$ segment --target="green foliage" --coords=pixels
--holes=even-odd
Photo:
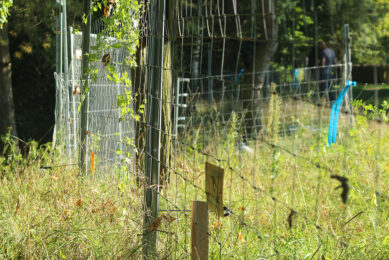
[[[7,18],[9,14],[9,10],[13,3],[13,0],[2,0],[0,3],[0,29],[2,28],[3,24],[7,22]]]
[[[362,11],[360,18],[355,16],[350,17],[354,25],[352,32],[353,42],[353,52],[357,63],[366,64],[384,64],[389,62],[389,56],[387,55],[389,48],[387,39],[389,38],[389,6],[387,5],[387,1],[377,0],[372,0],[363,2],[360,7]]]
[[[16,165],[23,161],[23,157],[20,152],[19,149],[17,140],[11,135],[11,130],[9,130],[7,134],[3,136],[1,136],[1,141],[4,145],[3,151],[1,151],[0,164],[2,166],[8,168],[6,169],[11,169]]]
[[[133,107],[133,102],[134,96],[131,90],[131,82],[129,74],[131,69],[137,66],[136,61],[136,53],[139,43],[139,21],[142,10],[141,4],[136,0],[128,0],[114,1],[104,0],[102,1],[94,1],[91,12],[95,18],[101,20],[103,25],[101,29],[97,34],[96,44],[91,47],[91,51],[88,55],[89,68],[87,72],[92,80],[97,82],[98,76],[102,74],[110,81],[116,85],[120,85],[124,86],[124,94],[120,94],[117,98],[117,106],[120,110],[120,121],[131,119],[132,120],[139,121],[144,111],[144,103],[140,106],[139,111],[135,111]],[[125,145],[125,151],[116,150],[116,153],[124,155],[127,160],[130,155],[129,148],[134,148],[134,141],[127,137],[120,141]],[[115,52],[123,52],[124,49],[124,60],[120,63],[111,59]],[[85,86],[84,92],[81,99],[83,103],[90,88],[89,86]],[[104,66],[104,71],[99,71],[101,62]],[[96,152],[99,147],[95,147],[92,151]],[[93,138],[98,141],[98,135]],[[81,104],[80,102],[78,110],[80,111]],[[85,15],[83,19],[86,24]]]
[[[276,55],[282,66],[292,66],[292,61],[296,62],[295,66],[305,66],[305,59],[312,46],[313,35],[307,31],[307,27],[313,27],[313,19],[302,7],[302,0],[292,0],[290,1],[276,1],[276,12],[279,29],[279,46]],[[294,48],[294,53],[292,49],[292,48]]]
[[[280,35],[279,40],[280,42],[276,61],[281,63],[281,65],[286,66],[294,60],[297,66],[304,66],[306,61],[306,57],[315,44],[314,40],[314,36],[317,31],[317,40],[323,40],[338,53],[338,61],[341,61],[344,51],[344,24],[349,24],[351,40],[352,57],[353,63],[366,64],[384,64],[389,62],[389,19],[389,6],[386,0],[369,0],[365,1],[355,0],[321,1],[316,1],[293,0],[289,1],[276,1],[276,13],[279,24]],[[317,15],[317,22],[315,25],[315,12]]]
[[[89,55],[89,60],[90,64],[89,73],[92,79],[96,81],[98,73],[97,65],[104,59],[103,56],[109,57],[117,50],[126,49],[126,55],[123,64],[117,64],[129,69],[136,66],[136,53],[139,43],[139,21],[141,13],[141,6],[139,2],[135,0],[122,0],[116,1],[115,6],[110,9],[109,15],[104,15],[100,18],[104,24],[103,29],[97,33],[97,40],[96,45],[92,47],[92,51]],[[121,110],[121,120],[131,118],[139,121],[140,115],[137,113],[143,113],[143,105],[140,111],[135,112],[132,107],[132,102],[133,96],[130,88],[132,84],[127,71],[116,71],[114,65],[110,61],[104,62],[106,75],[108,79],[116,84],[124,84],[126,93],[118,96],[117,105]],[[106,0],[102,1],[93,1],[92,12],[99,13],[104,13],[112,5],[110,1]]]
[[[352,49],[352,58],[354,63],[365,64],[381,64],[389,62],[387,40],[389,36],[389,7],[386,0],[368,0],[364,1],[356,0],[342,0],[340,1],[324,1],[318,6],[319,14],[319,28],[320,38],[327,40],[333,45],[342,53],[344,39],[343,24],[348,23],[350,26],[350,35],[352,39],[351,47]],[[331,18],[334,25],[334,31],[331,31]],[[329,12],[330,17],[327,16]]]
[[[383,101],[380,107],[377,107],[371,104],[366,104],[361,100],[355,100],[353,101],[353,105],[357,110],[362,110],[362,112],[365,116],[371,120],[379,120],[385,122],[389,122],[388,114],[389,108],[389,102],[386,100]]]
[[[27,168],[29,167],[38,160],[45,163],[45,162],[50,161],[50,157],[46,155],[52,152],[51,143],[44,144],[39,146],[38,142],[34,141],[25,142],[19,139],[11,134],[11,130],[9,130],[7,134],[1,137],[1,142],[4,144],[3,151],[0,151],[0,178],[5,176],[8,173],[12,173],[18,169]],[[23,147],[22,151],[19,146]]]

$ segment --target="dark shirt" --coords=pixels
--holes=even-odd
[[[334,65],[336,62],[336,58],[335,53],[331,48],[327,48],[323,50],[322,51],[320,56],[320,60],[323,60],[324,57],[325,61],[325,64],[321,64],[327,66]]]

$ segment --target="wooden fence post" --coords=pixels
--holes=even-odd
[[[208,229],[208,206],[207,202],[199,201],[192,201],[191,228],[191,260],[201,260],[208,259],[209,240]]]

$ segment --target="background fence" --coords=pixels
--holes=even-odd
[[[103,63],[97,63],[98,74],[95,80],[91,81],[90,89],[85,100],[88,102],[87,120],[88,142],[87,154],[90,155],[91,151],[96,154],[96,161],[99,171],[104,172],[111,170],[114,164],[120,169],[120,163],[125,164],[123,155],[127,152],[134,153],[128,149],[134,149],[127,144],[127,139],[134,139],[134,121],[129,121],[119,120],[121,116],[121,112],[117,105],[118,97],[126,94],[126,86],[113,82],[106,77],[106,70]],[[62,122],[58,124],[57,132],[57,137],[60,143],[64,145],[65,151],[72,165],[78,162],[80,149],[80,107],[82,80],[82,33],[75,33],[70,27],[70,41],[69,70],[68,75],[59,74],[55,73],[57,92],[61,94],[57,96],[57,101],[60,105],[56,112],[57,122]],[[123,60],[126,56],[126,51],[123,47],[122,49],[117,49],[111,53],[112,63],[118,73],[128,70],[123,64]],[[90,38],[92,47],[96,44],[96,34],[91,34]],[[114,39],[110,38],[109,41],[114,43]],[[90,160],[89,155],[85,160]],[[93,27],[100,27],[96,25]]]
[[[293,257],[322,256],[337,249],[352,254],[353,250],[346,251],[353,232],[345,227],[352,219],[359,216],[361,207],[346,204],[347,199],[330,191],[338,179],[343,185],[343,191],[350,188],[347,177],[351,174],[350,160],[360,160],[350,150],[356,148],[348,134],[355,118],[351,107],[352,89],[346,98],[339,121],[339,137],[342,144],[327,153],[327,131],[333,102],[350,78],[351,66],[347,30],[345,26],[344,57],[339,64],[327,67],[298,67],[294,55],[291,63],[283,63],[274,47],[287,41],[279,35],[287,30],[277,24],[274,1],[262,1],[260,6],[256,1],[249,1],[244,5],[237,1],[199,1],[191,4],[185,1],[153,1],[146,4],[141,20],[147,26],[141,30],[137,68],[121,67],[122,60],[128,54],[123,50],[110,50],[113,54],[112,61],[118,72],[129,72],[133,84],[135,110],[143,98],[147,99],[145,115],[138,121],[128,120],[120,121],[120,109],[116,107],[117,97],[125,92],[124,86],[114,84],[106,78],[104,65],[100,62],[97,80],[91,83],[89,92],[84,102],[89,102],[87,116],[88,155],[95,154],[98,159],[96,170],[103,173],[112,172],[112,165],[131,165],[129,175],[138,177],[138,186],[145,189],[145,199],[141,206],[145,211],[143,231],[145,254],[157,253],[160,258],[182,259],[190,256],[191,223],[195,218],[191,205],[192,201],[206,200],[211,195],[205,184],[206,177],[205,166],[207,162],[224,170],[223,200],[216,204],[223,207],[222,217],[210,212],[207,237],[210,241],[209,256],[223,258]],[[66,152],[71,163],[77,160],[80,141],[79,96],[76,89],[81,86],[80,33],[71,33],[70,66],[68,74],[56,74],[58,107],[57,112],[57,143],[65,144]],[[360,194],[376,193],[383,186],[375,165],[369,165],[374,173]],[[380,145],[359,163],[367,164],[369,160],[381,161],[386,159],[380,155]],[[380,210],[367,212],[363,218],[385,219]],[[125,156],[128,146],[126,138],[133,139],[137,151]],[[313,37],[304,41],[305,47],[314,45],[318,40]],[[293,37],[288,44],[292,53],[297,49]],[[331,77],[322,78],[322,70],[331,70]],[[319,57],[317,50],[314,56],[315,64]],[[91,34],[91,46],[95,36]]]
[[[242,98],[242,92],[251,88],[250,84],[242,84],[238,81],[243,77],[251,77],[253,73],[244,73],[242,68],[234,82],[234,75],[213,76],[201,78],[177,78],[174,99],[175,111],[174,124],[179,129],[187,130],[206,121],[213,122],[228,122],[233,112],[241,120],[242,132],[250,131],[251,126],[247,126],[244,121],[249,120],[244,114],[254,114],[258,125],[253,126],[257,131],[266,129],[266,118],[269,113],[269,102],[273,93],[277,93],[278,97],[282,99],[282,112],[280,116],[281,125],[280,134],[290,133],[290,131],[296,131],[297,124],[301,123],[316,130],[320,127],[327,127],[330,111],[330,106],[346,82],[345,65],[341,64],[325,67],[308,67],[291,69],[281,69],[277,71],[267,71],[253,74],[256,78],[260,74],[265,74],[263,86],[261,86],[261,96],[257,97],[255,106],[251,108],[244,108],[245,102],[250,101]],[[324,106],[328,108],[322,116],[327,117],[325,121],[315,114],[308,116],[304,113],[313,110],[299,106],[292,107],[290,103],[302,105]],[[331,79],[326,80],[320,79],[318,75],[322,69],[329,69],[333,72]],[[190,88],[195,82],[199,82],[199,88],[194,91]],[[346,100],[346,111],[351,112],[350,101]],[[216,89],[205,89],[212,85]],[[329,91],[325,87],[328,83]],[[271,84],[275,84],[273,90]]]

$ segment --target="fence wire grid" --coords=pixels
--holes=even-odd
[[[374,147],[365,151],[362,141],[355,141],[354,129],[360,125],[351,105],[353,96],[351,87],[343,103],[338,129],[338,144],[327,148],[327,136],[332,104],[351,77],[351,58],[346,25],[343,57],[338,57],[338,64],[329,66],[308,66],[308,58],[295,55],[297,48],[308,51],[318,40],[312,35],[302,42],[279,36],[287,32],[286,24],[295,26],[293,18],[286,18],[282,23],[277,22],[275,1],[165,1],[145,2],[141,22],[145,27],[141,29],[137,68],[131,68],[121,65],[127,54],[125,50],[111,49],[112,61],[118,73],[128,72],[131,77],[135,111],[146,98],[146,111],[140,120],[120,120],[120,110],[117,106],[117,97],[125,93],[125,86],[115,84],[108,80],[102,62],[98,67],[99,73],[96,81],[91,81],[90,90],[84,102],[89,102],[87,115],[88,155],[86,161],[90,162],[92,152],[96,158],[96,171],[102,175],[125,173],[133,179],[139,189],[145,188],[144,202],[138,206],[146,212],[143,227],[144,245],[148,254],[157,254],[158,258],[183,259],[191,257],[191,201],[207,201],[205,186],[205,163],[209,162],[224,169],[223,205],[225,215],[219,218],[210,210],[209,217],[209,257],[222,259],[301,258],[351,257],[362,248],[360,241],[368,241],[376,245],[382,242],[379,237],[371,237],[361,231],[360,219],[374,219],[381,228],[388,228],[387,219],[383,212],[389,207],[384,187],[389,183],[381,178],[387,157],[381,152],[388,148],[387,136],[382,134],[383,126],[378,123],[372,135],[376,137]],[[80,144],[80,119],[78,90],[81,86],[81,34],[70,31],[69,73],[55,74],[57,91],[57,143],[63,146],[70,164],[77,163]],[[358,175],[363,167],[370,170],[365,183],[360,183],[354,175]],[[276,47],[281,44],[287,44],[291,52],[284,60]],[[94,33],[100,32],[104,22],[97,20],[92,23]],[[371,197],[373,193],[378,201],[375,206],[357,196]],[[332,192],[340,183],[341,177],[345,178],[343,189]],[[304,24],[306,31],[313,31],[314,25]],[[91,45],[95,44],[96,34],[91,34]],[[322,77],[323,71],[330,71],[330,76]],[[346,199],[339,195],[349,189]],[[384,257],[384,252],[377,252],[377,257]],[[317,51],[314,60],[319,60]],[[305,14],[315,16],[307,10]]]

